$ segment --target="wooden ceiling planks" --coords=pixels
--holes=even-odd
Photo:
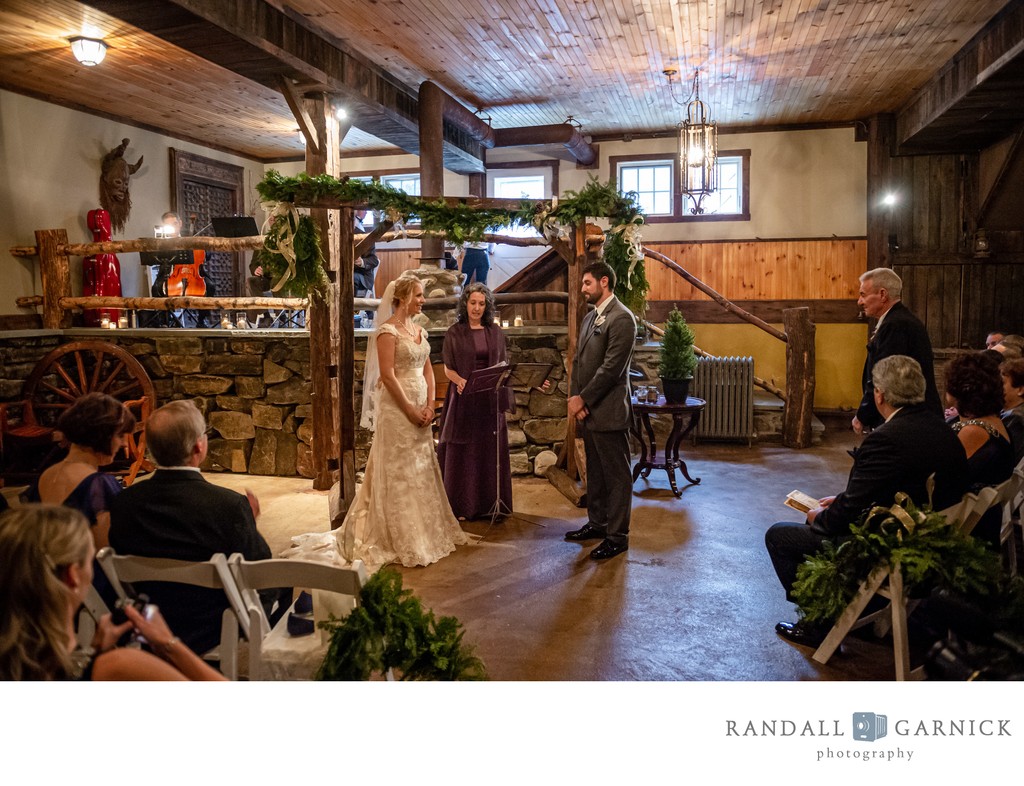
[[[909,2],[866,0],[528,0],[482,0],[473,4],[452,0],[269,0],[269,4],[358,54],[414,91],[424,79],[433,79],[472,109],[482,108],[497,128],[559,123],[572,114],[593,134],[660,133],[672,130],[684,111],[669,95],[662,69],[677,68],[676,99],[687,98],[694,68],[701,68],[701,93],[719,124],[748,127],[851,122],[881,111],[896,111],[1011,0],[920,0]],[[291,116],[280,94],[72,0],[5,0],[0,11],[0,86],[102,113],[263,160],[302,155]],[[65,39],[79,30],[84,19],[97,25],[113,46],[100,69],[85,69],[72,62]],[[357,144],[375,144],[364,135]]]
[[[57,103],[122,118],[135,125],[255,158],[278,156],[284,135],[292,136],[294,122],[280,94],[253,83],[107,15],[70,0],[46,0],[43,14],[38,0],[5,0],[0,21],[0,86]],[[91,31],[91,36],[104,38],[109,46],[106,58],[99,67],[85,67],[74,61],[67,38]]]

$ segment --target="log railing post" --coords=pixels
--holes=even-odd
[[[815,326],[811,320],[808,307],[786,309],[783,312],[784,327],[788,340],[786,346],[786,398],[783,423],[783,442],[787,447],[804,448],[811,445],[811,426],[815,388]]]
[[[39,258],[41,282],[43,293],[43,311],[42,320],[44,329],[63,329],[71,326],[70,314],[64,311],[60,305],[60,298],[72,296],[71,288],[69,258],[63,248],[68,242],[67,232],[63,228],[54,230],[40,230],[35,232]]]
[[[337,403],[340,399],[337,388],[339,362],[336,337],[338,322],[335,311],[338,303],[338,264],[336,230],[337,220],[335,211],[317,207],[309,212],[320,231],[326,272],[330,283],[331,295],[327,303],[314,301],[309,312],[312,391],[314,489],[329,490],[339,477],[340,461],[338,443]],[[311,176],[322,174],[338,175],[337,146],[332,144],[332,135],[328,130],[338,122],[331,112],[331,103],[325,94],[320,93],[304,100],[304,107],[312,121],[318,142],[317,147],[306,146],[306,172]],[[347,500],[342,500],[342,512],[347,509]],[[332,521],[333,527],[341,523]]]

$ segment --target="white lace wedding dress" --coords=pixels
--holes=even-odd
[[[381,384],[377,406],[376,429],[362,483],[337,535],[339,549],[346,560],[361,559],[370,570],[396,561],[407,567],[430,564],[451,553],[456,546],[468,543],[470,538],[460,527],[447,500],[430,427],[420,428],[411,423],[386,389]],[[427,386],[422,372],[430,352],[426,331],[419,329],[420,343],[404,335],[391,324],[384,323],[377,330],[396,336],[395,375],[409,400],[420,406],[426,403]]]

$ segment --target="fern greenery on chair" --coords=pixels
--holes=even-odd
[[[801,617],[811,622],[831,623],[838,617],[854,597],[862,581],[878,566],[900,564],[906,593],[917,594],[943,588],[967,596],[988,597],[1001,591],[1002,573],[999,555],[971,536],[963,533],[957,523],[927,508],[917,509],[906,495],[900,494],[892,507],[874,507],[851,527],[852,537],[837,544],[828,541],[819,553],[808,558],[798,569],[793,591]]]
[[[402,587],[402,576],[396,571],[382,568],[365,584],[360,595],[360,605],[341,621],[333,617],[319,626],[330,631],[330,641],[326,655],[316,675],[317,680],[366,680],[392,673],[402,680],[487,680],[483,662],[474,655],[472,647],[464,642],[462,624],[452,616],[436,618],[432,611],[424,609],[419,599]]]

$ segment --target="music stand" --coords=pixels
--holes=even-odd
[[[520,387],[541,387],[554,365],[543,363],[529,363],[507,364],[503,363],[471,372],[466,381],[461,396],[491,392],[494,396],[495,410],[495,500],[489,512],[492,526],[499,516],[515,517],[514,510],[505,505],[501,498],[500,432],[502,409],[500,403],[500,392],[503,388]]]

